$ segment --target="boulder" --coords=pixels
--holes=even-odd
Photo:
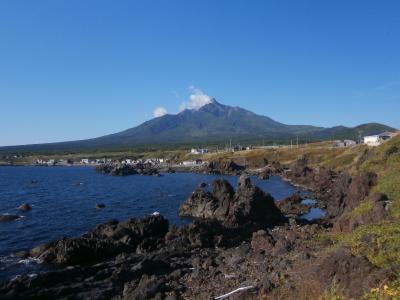
[[[4,214],[0,215],[0,223],[3,222],[8,222],[16,220],[20,218],[20,216],[16,215],[7,214]]]
[[[26,212],[31,210],[32,208],[29,204],[25,203],[22,204],[17,208],[21,211]]]
[[[277,206],[286,216],[296,217],[300,215],[302,215],[308,212],[310,208],[308,205],[302,204],[303,199],[299,193],[294,193],[294,194],[280,201],[275,202]]]
[[[321,199],[326,203],[327,207],[326,210],[329,217],[333,218],[341,216],[344,213],[349,212],[359,205],[361,201],[365,199],[369,194],[372,188],[377,183],[377,175],[374,173],[369,172],[365,173],[362,173],[356,176],[352,177],[346,173],[341,173],[335,182],[330,193],[325,194]]]
[[[271,253],[275,244],[275,242],[272,236],[268,234],[265,230],[260,230],[258,231],[253,233],[251,241],[251,246],[254,251],[258,252],[262,252]]]
[[[371,209],[357,213],[351,213],[353,212],[346,213],[340,216],[334,223],[333,229],[336,231],[349,232],[362,225],[370,224],[379,222],[388,218],[389,216],[390,202],[385,194],[379,193],[372,193],[365,201],[371,202]]]

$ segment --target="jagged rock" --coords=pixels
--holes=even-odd
[[[199,189],[195,190],[189,199],[180,206],[180,215],[202,218],[215,219],[221,222],[225,226],[229,228],[237,228],[241,226],[248,226],[252,228],[262,228],[282,223],[285,219],[280,211],[276,206],[273,199],[269,194],[265,194],[261,189],[251,184],[249,177],[243,175],[239,178],[236,193],[230,184],[224,179],[215,180],[213,183],[212,193]]]
[[[237,175],[241,173],[241,172],[245,170],[245,167],[237,164],[233,161],[231,160],[227,160],[219,159],[221,160],[211,161],[208,165],[208,171],[209,173],[220,174],[232,174]]]
[[[280,201],[276,202],[277,207],[286,215],[295,217],[304,214],[308,212],[310,208],[309,206],[301,203],[303,199],[299,193],[294,193],[293,195],[286,198]]]
[[[77,238],[66,238],[44,245],[32,249],[31,255],[45,262],[72,265],[101,260],[118,254],[124,251],[135,251],[136,248],[140,247],[142,252],[147,249],[153,249],[159,246],[168,230],[168,220],[161,216],[150,216],[140,219],[130,219],[124,222],[119,223],[113,220],[107,223],[96,226],[96,228]]]
[[[362,225],[375,223],[384,220],[389,217],[390,202],[385,194],[379,193],[373,193],[368,197],[364,200],[371,202],[371,209],[362,212],[356,213],[349,213],[341,215],[334,223],[333,227],[335,231],[351,232],[356,228]]]
[[[375,173],[368,172],[352,177],[346,173],[340,174],[332,188],[332,191],[324,197],[321,198],[327,205],[326,211],[329,217],[338,217],[344,213],[350,211],[360,204],[360,202],[368,196],[372,188],[376,184],[377,176]]]
[[[209,247],[220,246],[227,242],[227,240],[230,234],[229,230],[225,229],[218,221],[214,220],[196,220],[191,224],[186,225],[178,229],[174,227],[168,232],[165,238],[168,245],[176,249],[180,249],[185,251],[189,248],[205,248]]]

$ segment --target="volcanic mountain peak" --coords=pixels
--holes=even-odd
[[[268,117],[257,114],[243,108],[229,106],[220,103],[213,97],[209,102],[197,108],[187,108],[175,115],[169,114],[149,120],[136,127],[117,133],[87,140],[37,145],[6,147],[0,148],[1,152],[7,151],[54,150],[68,150],[122,148],[139,146],[144,147],[149,146],[178,144],[183,145],[217,143],[222,144],[230,139],[235,142],[247,142],[251,143],[263,139],[271,141],[289,141],[295,138],[305,138],[309,141],[313,140],[336,139],[356,139],[361,135],[377,134],[386,131],[396,130],[382,124],[370,123],[351,128],[342,126],[327,128],[305,125],[287,125],[276,121]]]

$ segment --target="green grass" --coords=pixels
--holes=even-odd
[[[367,199],[363,201],[349,213],[350,218],[351,217],[355,217],[363,215],[367,213],[372,210],[373,206],[373,202],[368,199]]]
[[[370,262],[379,267],[386,268],[400,263],[400,136],[398,136],[378,147],[365,149],[354,156],[349,153],[344,153],[325,164],[329,165],[336,164],[336,169],[347,170],[354,174],[368,171],[375,172],[378,176],[378,182],[373,191],[385,193],[390,201],[389,218],[373,224],[363,225],[348,233],[338,232],[321,235],[319,238],[332,240],[334,248],[343,246],[349,247],[354,255],[362,255],[368,258]],[[400,273],[394,282],[388,284],[387,288],[378,287],[366,295],[364,299],[400,299]],[[373,204],[369,199],[365,199],[358,206],[348,213],[348,217],[356,217],[367,213],[372,209]],[[396,295],[394,298],[389,294]],[[369,234],[370,239],[366,239]],[[350,161],[353,156],[353,162]]]

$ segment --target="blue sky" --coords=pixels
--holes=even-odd
[[[0,145],[8,145],[72,140],[95,137],[133,127],[153,117],[153,111],[161,106],[169,113],[177,113],[183,102],[187,102],[192,94],[215,97],[221,103],[245,108],[287,124],[308,124],[324,126],[344,125],[352,126],[371,121],[380,122],[400,128],[400,1],[341,0],[331,1],[240,1],[204,1],[176,0],[142,1],[61,0],[37,1],[1,0],[0,8]]]

